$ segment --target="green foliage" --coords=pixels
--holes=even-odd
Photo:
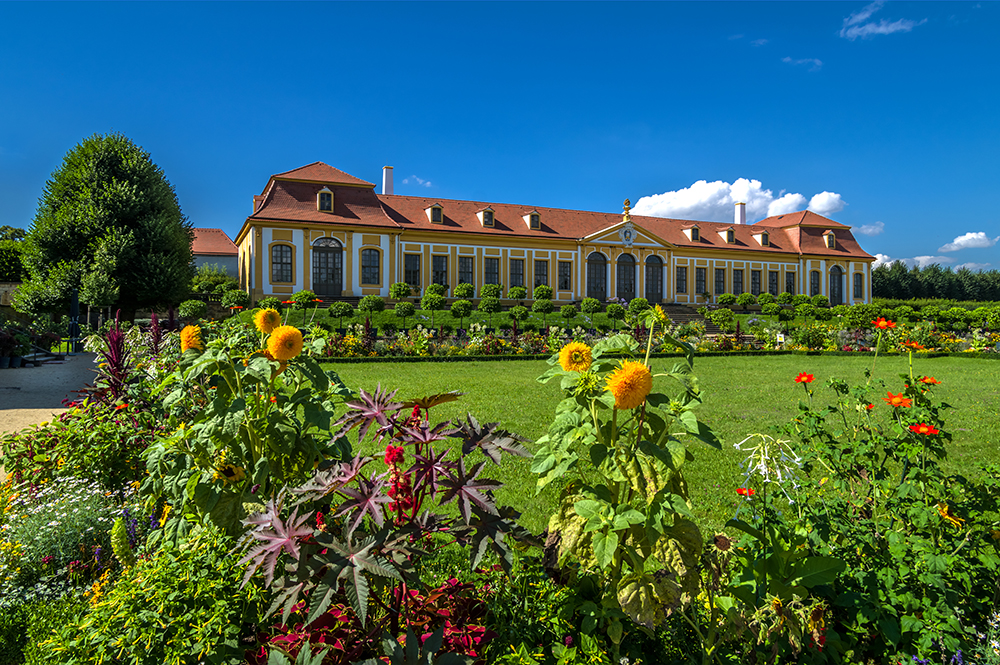
[[[633,317],[639,317],[650,308],[647,298],[637,297],[631,300],[628,305],[628,314]]]
[[[744,292],[738,296],[736,300],[736,304],[740,305],[744,311],[750,306],[755,304],[758,302],[758,298],[747,292]]]
[[[865,329],[870,329],[874,320],[879,317],[880,308],[873,304],[866,304],[861,303],[850,306],[847,315],[847,320],[850,326],[854,328]]]
[[[236,276],[232,276],[228,274],[226,268],[221,267],[217,264],[204,264],[198,267],[190,283],[190,291],[197,294],[206,293],[214,293],[217,288],[228,285],[239,286]]]
[[[508,289],[508,298],[515,300],[520,301],[524,300],[527,296],[527,289],[522,286],[513,286]]]
[[[0,242],[9,241],[21,241],[26,237],[26,233],[23,228],[8,226],[10,225],[0,226]]]
[[[778,313],[778,320],[782,322],[789,322],[794,320],[796,314],[794,309],[790,309],[782,308]]]
[[[551,300],[553,294],[553,290],[550,286],[543,284],[538,284],[533,291],[533,298],[536,300],[544,300],[546,299]]]
[[[796,343],[805,346],[811,350],[818,350],[822,349],[828,344],[829,338],[829,331],[825,326],[815,325],[803,325],[793,330],[792,337]]]
[[[358,311],[370,315],[384,311],[386,303],[384,299],[377,295],[369,295],[361,298],[358,305]]]
[[[390,298],[397,300],[401,300],[409,297],[413,294],[413,290],[411,286],[404,282],[397,282],[390,285],[389,294]]]
[[[500,311],[501,305],[499,298],[491,296],[484,295],[480,300],[478,307],[478,310],[488,315],[489,319],[488,320],[492,328],[492,315],[499,311]]]
[[[554,309],[554,303],[549,299],[538,299],[533,302],[531,311],[543,315],[543,325],[547,325],[547,315],[551,313]]]
[[[203,300],[192,300],[183,301],[178,308],[178,313],[181,318],[191,321],[206,318],[208,311],[208,306]]]
[[[232,309],[238,307],[247,308],[250,304],[250,297],[245,291],[238,289],[231,289],[226,291],[222,298],[221,303],[224,308]]]
[[[434,313],[445,309],[447,305],[447,301],[445,297],[436,293],[430,292],[430,285],[426,290],[425,294],[421,300],[421,310],[430,311],[432,315],[432,325],[434,325]]]
[[[799,294],[792,297],[791,302],[793,306],[797,307],[804,304],[811,304],[811,298],[804,294]]]
[[[589,315],[592,315],[602,311],[602,304],[598,299],[589,297],[583,299],[581,302],[581,311]]]
[[[257,301],[257,307],[263,309],[274,309],[278,311],[281,311],[282,302],[279,298],[273,297],[267,297]],[[331,310],[333,306],[331,305]]]
[[[737,303],[737,297],[733,294],[729,293],[726,293],[718,295],[717,302],[720,306],[725,307],[731,307]]]
[[[475,296],[475,288],[472,284],[464,283],[459,283],[454,290],[454,297],[461,299],[469,299]]]
[[[769,303],[763,305],[761,309],[762,314],[766,316],[773,317],[778,315],[782,310],[782,306],[775,303]]]
[[[29,275],[24,292],[14,303],[20,310],[34,313],[55,309],[65,304],[72,288],[80,287],[85,274],[96,273],[118,289],[117,305],[130,321],[136,308],[176,305],[186,295],[192,274],[192,228],[182,214],[172,187],[147,153],[121,134],[91,136],[68,152],[45,186],[32,227],[25,241],[25,262]]]
[[[39,646],[51,637],[56,630],[67,623],[78,619],[89,607],[88,602],[74,593],[58,598],[37,600],[0,607],[0,664],[5,665],[33,665],[45,662],[47,650]]]
[[[815,316],[816,310],[815,306],[807,302],[795,306],[794,311],[795,309],[796,316],[807,319]]]
[[[757,296],[757,303],[762,306],[774,303],[776,300],[775,296],[768,292],[764,292]]]
[[[470,315],[473,310],[473,305],[471,301],[467,300],[456,300],[451,307],[451,315],[456,318],[460,318],[460,327],[463,327],[464,319]]]
[[[512,319],[519,322],[526,320],[530,311],[526,307],[519,305],[516,306],[512,307],[508,310],[508,316]]]
[[[335,301],[328,308],[329,315],[339,319],[339,328],[343,328],[343,317],[350,317],[354,315],[354,309],[351,304],[345,301]]]
[[[493,298],[500,299],[502,295],[502,286],[499,284],[483,284],[480,289],[480,298]]]
[[[23,247],[22,243],[11,239],[4,239],[0,241],[0,282],[21,282],[26,275],[26,271],[22,261]]]
[[[811,297],[810,302],[814,307],[819,308],[824,308],[829,307],[830,302],[827,296],[819,294]]]
[[[105,661],[134,665],[161,665],[165,663],[194,663],[207,658],[213,663],[236,665],[245,662],[242,639],[254,637],[253,628],[260,619],[264,601],[264,593],[253,583],[241,588],[243,567],[231,552],[234,542],[213,530],[207,530],[199,539],[185,543],[183,547],[166,545],[151,559],[138,562],[95,604],[90,613],[59,628],[55,637],[41,646],[48,652],[40,662],[73,665]]]
[[[874,297],[881,299],[909,300],[913,299],[952,300],[977,302],[992,301],[1000,301],[1000,271],[995,269],[974,272],[965,267],[957,270],[937,264],[923,267],[915,266],[908,268],[901,260],[888,264],[883,264],[872,270],[872,292]]]
[[[573,304],[563,305],[560,309],[560,315],[564,318],[568,320],[575,318],[577,315],[577,309]]]
[[[617,303],[609,303],[606,309],[607,317],[616,323],[624,320],[626,315],[626,311],[624,307]]]
[[[310,290],[302,290],[292,295],[290,299],[293,303],[293,307],[300,310],[314,307],[314,306],[319,304],[316,302],[317,298],[316,294]]]
[[[413,316],[416,310],[415,306],[412,302],[406,301],[398,301],[394,307],[394,314],[403,320],[403,325],[405,326],[406,319]]]
[[[436,283],[432,283],[426,287],[424,291],[425,295],[435,295],[439,296],[444,297],[447,292],[447,287],[444,285]]]
[[[730,333],[735,330],[736,318],[732,310],[727,308],[722,308],[716,310],[710,311],[707,318],[714,324],[720,328],[723,332]]]
[[[792,294],[786,291],[778,294],[776,298],[776,303],[784,305],[791,304],[793,300]]]

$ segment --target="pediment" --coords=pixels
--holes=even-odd
[[[674,246],[641,226],[631,221],[625,222],[624,221],[586,236],[583,240],[590,243],[629,247],[658,248],[670,249]],[[631,238],[628,237],[631,230]]]

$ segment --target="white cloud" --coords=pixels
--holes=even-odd
[[[919,21],[907,19],[900,19],[893,21],[882,19],[877,22],[869,20],[873,14],[880,10],[884,4],[883,0],[878,0],[845,18],[839,36],[852,41],[858,38],[869,38],[876,35],[886,35],[898,32],[909,32],[915,27],[927,22],[926,18]]]
[[[826,216],[840,211],[847,205],[842,199],[840,194],[824,191],[813,196],[810,200],[808,209],[818,214]]]
[[[762,39],[757,39],[752,41],[751,43],[752,45],[757,47],[762,46],[768,43],[769,41],[768,39],[760,38]]]
[[[949,257],[941,256],[918,256],[910,258],[893,258],[883,254],[878,253],[874,255],[876,259],[872,267],[875,268],[884,264],[891,264],[897,262],[901,262],[910,267],[916,265],[922,268],[935,264],[948,265],[955,261]]]
[[[432,183],[428,180],[423,179],[415,175],[408,176],[410,177],[402,179],[402,184],[411,184],[411,182],[419,186],[427,187],[431,187]]]
[[[855,234],[859,234],[867,236],[873,236],[880,235],[884,230],[884,223],[880,221],[875,222],[875,223],[854,228],[853,230]]]
[[[819,71],[823,64],[821,60],[813,58],[795,59],[785,56],[787,57],[782,58],[782,63],[783,62],[795,65],[811,65],[808,71]]]
[[[992,263],[981,263],[970,262],[953,266],[956,271],[964,268],[974,272],[984,270],[990,267]]]
[[[961,236],[956,237],[953,241],[942,246],[937,250],[940,252],[951,252],[971,248],[988,248],[993,246],[1000,240],[1000,236],[990,239],[985,232],[969,232]]]
[[[641,197],[633,208],[633,214],[706,221],[728,222],[734,220],[734,204],[738,202],[746,203],[747,222],[753,222],[768,216],[780,215],[808,208],[819,214],[828,214],[842,209],[845,205],[839,194],[825,191],[808,199],[801,194],[779,192],[777,198],[772,191],[764,188],[759,180],[740,178],[733,182],[699,180],[687,188]]]
[[[872,266],[873,269],[878,267],[884,264],[890,264],[896,260],[885,254],[877,253],[874,255],[876,259],[873,263]]]

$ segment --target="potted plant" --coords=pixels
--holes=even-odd
[[[10,367],[15,368],[24,366],[25,362],[25,356],[29,353],[31,348],[30,343],[30,338],[26,335],[22,333],[14,333],[15,344],[10,363]]]

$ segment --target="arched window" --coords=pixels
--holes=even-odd
[[[830,304],[834,306],[843,304],[843,271],[840,267],[835,265],[831,268],[830,273],[829,298]]]
[[[626,300],[632,300],[635,296],[636,263],[634,257],[630,254],[621,254],[617,260],[617,277],[616,281],[617,291],[617,296]]]
[[[368,285],[377,285],[381,283],[380,274],[380,252],[376,249],[362,249],[361,254],[361,283]]]
[[[653,255],[646,259],[645,278],[645,296],[649,303],[654,304],[661,302],[663,291],[663,267],[662,260],[657,256]]]
[[[587,297],[595,298],[602,302],[606,300],[607,296],[607,259],[601,252],[592,252],[587,259]]]
[[[293,282],[293,248],[288,245],[279,244],[271,246],[271,283],[277,282],[288,283]]]
[[[817,271],[810,271],[810,296],[820,295],[820,273]]]
[[[328,237],[323,237],[314,241],[312,255],[312,290],[319,296],[338,296],[342,294],[343,251],[340,242],[334,238]]]

